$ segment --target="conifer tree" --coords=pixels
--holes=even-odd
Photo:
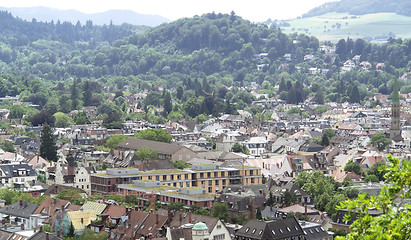
[[[41,143],[40,148],[40,156],[48,160],[48,161],[52,161],[56,162],[58,158],[57,157],[57,149],[55,136],[53,134],[52,130],[50,126],[46,124],[43,127],[40,138]]]

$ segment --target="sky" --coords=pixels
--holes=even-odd
[[[63,10],[74,9],[86,13],[95,13],[104,12],[111,9],[130,10],[144,14],[160,15],[171,20],[175,20],[184,17],[190,17],[212,12],[220,13],[229,13],[233,11],[238,15],[253,22],[264,21],[269,18],[281,20],[286,19],[295,18],[322,4],[334,0],[113,0],[19,0],[0,0],[0,7],[28,7],[43,6]]]

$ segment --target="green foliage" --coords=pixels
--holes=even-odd
[[[75,237],[75,229],[72,223],[71,222],[69,230],[66,236],[64,236],[70,238],[71,237]]]
[[[135,152],[136,155],[139,159],[144,160],[157,160],[158,158],[158,153],[157,151],[144,146],[142,146],[136,151]]]
[[[184,161],[180,160],[175,160],[177,161],[171,161],[171,162],[174,166],[175,167],[179,169],[189,168],[191,165],[188,163]]]
[[[211,214],[208,210],[200,208],[201,209],[198,209],[193,212],[194,214],[198,214],[207,216],[211,216]]]
[[[287,189],[282,195],[282,199],[281,197],[282,202],[282,206],[285,207],[289,206],[297,202],[297,198],[295,194],[290,192]]]
[[[1,149],[7,152],[11,152],[13,153],[17,150],[14,147],[12,142],[10,141],[4,141],[0,143],[0,145]]]
[[[317,113],[321,115],[322,114],[328,111],[328,107],[324,105],[320,105],[316,107],[315,110]]]
[[[22,106],[18,105],[13,105],[10,110],[9,116],[8,117],[9,119],[13,119],[22,118],[25,112],[25,110]]]
[[[0,199],[2,199],[6,201],[6,205],[9,205],[16,202],[20,201],[20,200],[40,205],[44,200],[47,197],[45,196],[34,197],[29,193],[25,193],[20,190],[11,188],[2,188],[4,189],[0,189]]]
[[[262,220],[262,213],[260,209],[258,208],[257,207],[256,218],[256,219],[261,220]]]
[[[36,138],[37,136],[35,132],[33,131],[27,131],[29,132],[25,132],[24,135],[29,137],[32,138]]]
[[[227,221],[228,219],[228,214],[229,216],[228,209],[226,203],[221,203],[215,202],[212,209],[212,216],[215,217],[219,218],[221,220]]]
[[[84,199],[81,197],[80,192],[81,191],[69,189],[63,189],[56,197],[56,198],[65,200],[69,201],[74,204],[81,205],[83,202],[84,204]]]
[[[135,134],[134,137],[139,139],[143,139],[155,141],[170,143],[172,139],[171,133],[170,135],[167,130],[163,129],[146,129]]]
[[[411,162],[404,160],[400,160],[389,155],[388,159],[390,166],[384,166],[383,169],[387,172],[385,176],[387,183],[383,188],[378,196],[371,196],[367,197],[366,194],[360,194],[358,198],[342,202],[339,207],[352,212],[344,217],[349,221],[355,211],[358,215],[358,219],[354,221],[350,228],[352,231],[345,237],[339,237],[336,239],[407,239],[411,234],[411,205],[403,200],[411,197]],[[382,215],[373,217],[369,215],[369,210],[374,208],[382,212]]]
[[[43,183],[46,183],[46,180],[44,176],[40,174],[37,174],[37,180]]]
[[[90,120],[88,119],[87,114],[85,111],[81,111],[74,115],[74,116],[73,120],[75,124],[79,125],[86,124],[90,124]]]
[[[330,128],[326,129],[325,129],[323,133],[324,136],[325,134],[328,138],[329,139],[331,140],[335,135],[336,137],[336,134],[334,130]]]
[[[65,128],[69,126],[69,125],[72,121],[71,117],[67,114],[60,112],[58,112],[53,115],[55,118],[55,127],[61,128]]]
[[[40,138],[41,145],[40,146],[40,156],[48,160],[48,161],[52,161],[56,162],[58,160],[57,151],[56,141],[55,137],[52,132],[52,130],[50,126],[46,124],[43,127]]]
[[[232,152],[243,153],[249,155],[250,153],[249,149],[244,145],[240,144],[241,143],[236,142],[233,146],[231,150]]]
[[[383,132],[379,132],[372,135],[370,142],[371,145],[375,147],[380,151],[382,151],[387,148],[392,144],[392,140],[386,137],[384,133]]]
[[[322,138],[321,139],[321,145],[325,147],[330,145],[330,140],[326,134],[323,134]]]
[[[111,135],[110,138],[106,140],[105,146],[110,149],[116,149],[118,144],[122,142],[128,138],[129,138],[128,136],[124,135]]]
[[[105,232],[100,233],[96,234],[93,230],[89,229],[88,228],[80,238],[82,240],[107,240],[108,238],[108,234]]]
[[[45,232],[52,233],[54,232],[54,230],[51,226],[47,224],[43,224],[42,226],[42,230]]]
[[[371,182],[376,183],[374,182],[379,182],[379,180],[377,176],[373,174],[369,174],[371,175],[367,175],[364,180],[365,183]]]
[[[363,175],[363,170],[362,172],[361,165],[359,163],[355,162],[354,162],[351,160],[345,165],[344,170],[345,171],[350,172],[354,172],[356,174],[360,176]]]
[[[170,211],[171,210],[179,210],[183,209],[184,205],[183,203],[179,202],[173,202],[169,204]]]
[[[373,175],[377,177],[377,181],[376,182],[380,181],[384,181],[384,176],[386,172],[384,169],[385,164],[384,161],[379,161],[377,162],[367,170],[367,176],[369,175]]]

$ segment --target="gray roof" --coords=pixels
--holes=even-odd
[[[23,218],[30,218],[30,215],[37,209],[39,205],[31,203],[25,202],[26,201],[20,202],[20,201],[4,207],[0,209],[0,213]]]
[[[44,231],[40,231],[36,233],[29,238],[27,239],[30,240],[43,240],[47,239],[52,240],[63,240],[63,239],[55,235],[55,234],[43,232]],[[48,234],[48,239],[47,237]]]
[[[143,139],[129,138],[118,144],[118,148],[137,150],[142,147],[146,147],[150,149],[156,150],[158,153],[162,154],[171,155],[178,151],[179,150],[184,147],[174,143],[168,143],[153,141]]]
[[[23,169],[26,170],[26,174],[22,176],[35,176],[36,174],[36,173],[31,166],[25,163],[20,163],[22,164],[10,164],[0,165],[0,169],[4,172],[6,177],[12,177],[21,176],[17,174],[19,169]]]
[[[274,240],[279,239],[284,239],[294,237],[303,236],[304,234],[303,230],[298,222],[295,218],[288,218],[268,222],[264,222],[257,220],[251,220],[246,223],[241,229],[237,231],[236,236],[254,239],[270,239]]]

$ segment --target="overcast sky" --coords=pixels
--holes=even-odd
[[[269,18],[273,19],[286,19],[298,17],[315,7],[333,0],[99,0],[7,0],[0,0],[0,7],[25,7],[44,6],[63,10],[74,9],[86,13],[93,13],[104,12],[111,9],[127,9],[132,10],[138,13],[158,15],[174,20],[184,17],[190,17],[214,11],[217,13],[229,13],[233,10],[237,15],[242,17],[251,21],[264,21]]]

